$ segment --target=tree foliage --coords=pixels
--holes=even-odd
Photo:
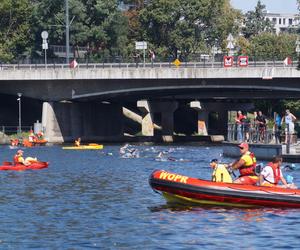
[[[88,55],[94,57],[99,57],[106,54],[123,54],[127,39],[127,20],[118,8],[118,2],[113,0],[69,0],[70,30],[70,44],[73,46],[84,46],[88,48]],[[33,27],[37,42],[35,46],[37,50],[41,45],[41,39],[39,34],[43,30],[48,30],[50,42],[59,45],[65,45],[65,8],[64,1],[58,0],[41,0],[35,7],[35,12],[33,20],[35,24]]]
[[[263,60],[283,60],[287,57],[296,58],[295,45],[297,39],[297,35],[293,34],[282,33],[278,35],[271,33],[264,32],[258,35],[252,36],[249,40],[243,37],[239,38],[238,43],[240,50],[239,54],[243,54],[248,55],[251,59],[256,61]]]
[[[175,0],[171,1],[165,0],[153,0],[146,8],[141,11],[140,19],[142,27],[142,37],[148,40],[156,49],[160,49],[164,53],[175,58],[178,57],[178,51],[185,59],[192,53],[208,50],[208,48],[215,44],[221,44],[230,31],[236,30],[237,25],[235,22],[238,17],[238,12],[232,9],[228,0],[221,0],[217,1],[211,0]]]
[[[30,4],[28,0],[17,0],[19,1],[11,0],[1,0],[0,5],[0,61],[10,62],[19,57],[23,55],[28,49],[29,45],[31,41],[30,26],[30,17],[31,9]]]
[[[192,56],[210,52],[213,46],[221,47],[225,53],[227,43],[226,39],[229,33],[238,36],[240,32],[242,14],[231,7],[229,0],[147,0],[68,0],[70,17],[70,45],[74,47],[74,57],[79,57],[78,50],[79,46],[86,47],[88,51],[85,56],[98,62],[107,57],[114,56],[122,57],[124,61],[130,59],[135,50],[134,41],[147,41],[150,49],[154,50],[157,57],[163,59],[173,59],[177,57],[187,60],[192,60]],[[51,45],[58,45],[65,46],[65,0],[1,0],[0,5],[0,60],[4,62],[11,62],[22,57],[42,58],[42,43],[41,32],[45,30],[50,34],[48,40],[49,46],[48,55],[54,57],[51,53]],[[254,11],[246,13],[245,29],[243,30],[245,37],[238,37],[237,45],[240,49],[239,54],[246,54],[257,59],[276,59],[281,60],[288,56],[295,56],[294,45],[295,37],[288,34],[282,34],[278,36],[267,31],[269,26],[263,17],[264,5],[259,1]],[[123,2],[127,4],[127,8],[121,9],[119,4]]]
[[[243,29],[243,33],[245,37],[245,38],[249,38],[252,36],[257,35],[263,32],[272,32],[274,29],[273,24],[268,18],[266,21],[264,13],[266,10],[265,8],[266,6],[262,4],[260,0],[259,0],[256,6],[254,11],[248,11],[245,16],[245,26]]]

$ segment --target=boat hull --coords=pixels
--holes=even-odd
[[[103,145],[84,145],[80,146],[70,146],[62,147],[62,149],[67,150],[99,150],[103,149]]]
[[[284,189],[283,188],[254,186],[238,184],[213,182],[176,174],[162,170],[157,170],[152,173],[149,180],[149,184],[153,189],[162,193],[167,202],[191,205],[214,205],[236,207],[273,207],[300,208],[300,190]]]
[[[27,166],[26,166],[22,164],[18,164],[14,165],[13,166],[11,162],[3,162],[5,163],[1,166],[0,167],[0,171],[18,171],[33,170],[37,170],[47,168],[49,164],[48,162],[34,162]]]

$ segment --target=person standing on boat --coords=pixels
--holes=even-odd
[[[259,182],[261,186],[272,186],[270,187],[276,186],[284,188],[288,188],[295,189],[297,188],[295,184],[291,183],[292,184],[288,184],[284,177],[280,168],[282,161],[283,161],[281,157],[277,156],[273,158],[271,162],[266,165],[263,169],[260,174]],[[282,185],[278,185],[279,181],[280,181],[284,184]]]
[[[238,169],[240,173],[240,177],[233,182],[236,183],[251,185],[256,185],[257,181],[258,181],[258,177],[255,172],[256,163],[256,159],[254,153],[250,152],[248,143],[244,142],[238,145],[241,153],[241,158],[233,163],[229,165],[234,170]]]

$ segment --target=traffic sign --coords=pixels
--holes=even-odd
[[[146,50],[147,48],[147,42],[143,41],[137,41],[135,42],[136,50]]]
[[[234,46],[232,42],[230,42],[232,41],[228,42],[227,49],[231,50],[234,49]]]
[[[48,37],[48,32],[47,31],[43,31],[41,34],[41,36],[43,39],[47,39]]]
[[[178,58],[174,60],[173,63],[176,67],[179,67],[181,63],[181,62]]]
[[[241,67],[247,67],[249,62],[248,60],[249,60],[248,56],[239,56],[238,59],[238,65]]]
[[[231,42],[235,40],[234,39],[231,33],[230,33],[227,38],[227,41]]]
[[[232,67],[233,65],[233,56],[224,56],[223,61],[224,59],[223,63],[224,61],[224,67]]]

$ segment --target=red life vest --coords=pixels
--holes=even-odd
[[[275,165],[271,162],[267,164],[269,165],[267,166],[270,166],[272,168],[273,172],[274,179],[274,183],[271,183],[277,185],[279,183],[280,177],[281,176],[280,173],[280,167],[273,166]]]
[[[240,176],[251,176],[256,175],[255,171],[256,163],[256,158],[254,154],[254,153],[251,152],[249,156],[251,157],[252,161],[252,165],[247,166],[243,166],[239,168]]]
[[[15,165],[19,163],[19,156],[17,155],[15,155],[13,159],[14,166]]]

